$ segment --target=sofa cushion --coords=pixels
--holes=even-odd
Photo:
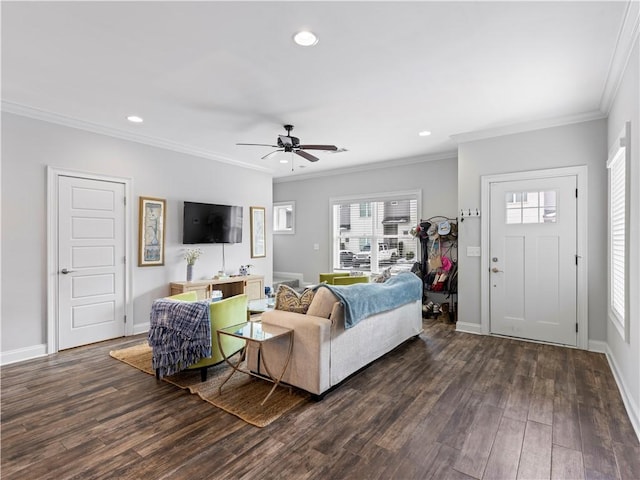
[[[334,306],[338,299],[328,288],[318,288],[308,309],[307,314],[324,318],[330,318]]]
[[[275,309],[280,310],[304,314],[306,314],[314,297],[314,291],[310,289],[306,289],[302,294],[298,294],[294,289],[286,285],[281,284],[276,294]]]

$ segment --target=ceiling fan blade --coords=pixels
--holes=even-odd
[[[319,160],[318,158],[302,150],[295,150],[295,153],[300,156],[308,160],[308,161],[315,162]]]
[[[278,152],[280,152],[284,151],[283,149],[280,149],[273,151],[267,154],[260,158],[263,160],[269,158]]]
[[[282,142],[283,146],[292,146],[293,144],[293,142],[292,137],[283,135],[279,135],[279,140]]]
[[[321,150],[330,151],[334,151],[338,150],[338,147],[334,145],[301,145],[298,147],[302,149]]]
[[[266,146],[276,148],[278,148],[278,145],[263,144],[247,143],[236,143],[236,145],[247,146]]]

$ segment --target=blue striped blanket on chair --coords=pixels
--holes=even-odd
[[[211,334],[209,301],[200,301],[190,302],[168,299],[158,299],[153,302],[150,317],[150,329],[148,335],[148,342],[153,350],[152,366],[160,378],[164,376],[171,375],[204,358],[211,356]]]

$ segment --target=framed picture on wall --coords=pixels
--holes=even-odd
[[[265,207],[250,207],[250,224],[251,246],[251,258],[255,258],[266,257],[265,215]]]
[[[138,266],[159,266],[164,265],[165,225],[166,200],[157,198],[147,197],[140,197],[139,202],[139,245]]]

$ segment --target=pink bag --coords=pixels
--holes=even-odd
[[[448,272],[452,267],[452,263],[450,259],[446,256],[442,256],[441,261],[442,264],[441,267],[445,272]]]

